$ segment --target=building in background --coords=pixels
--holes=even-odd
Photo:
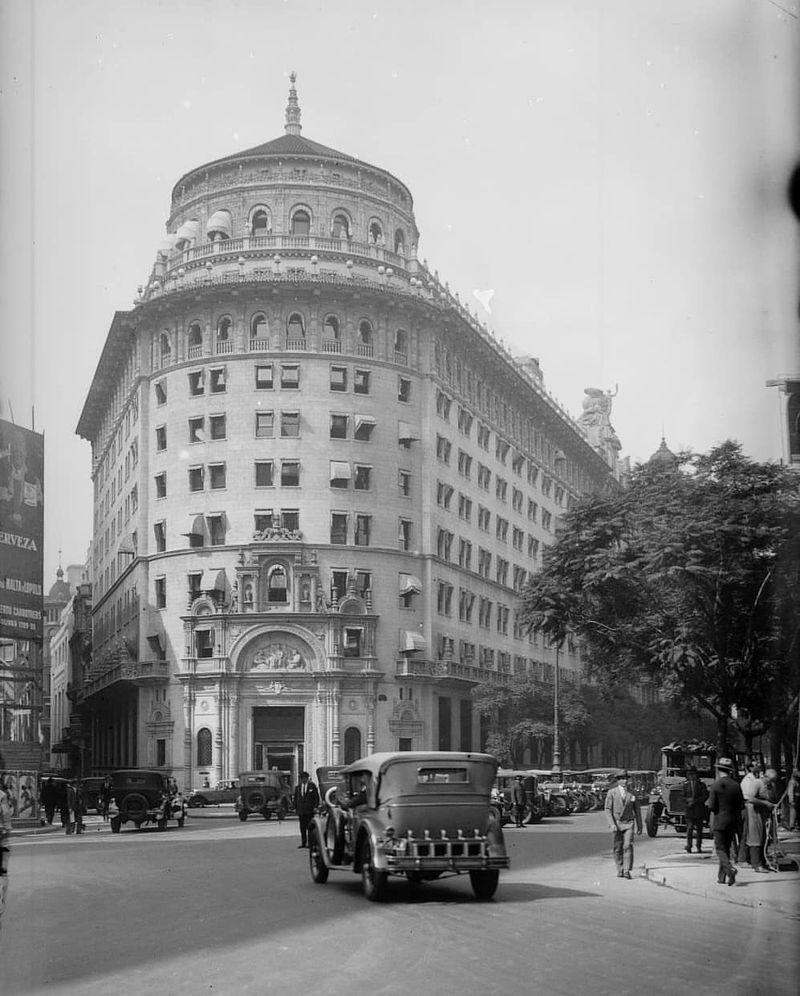
[[[577,422],[547,393],[537,360],[512,356],[417,254],[419,236],[410,190],[389,172],[303,137],[293,76],[283,136],[189,171],[174,187],[167,226],[152,273],[131,311],[116,312],[76,431],[91,443],[94,490],[92,658],[76,696],[91,728],[89,762],[94,773],[125,765],[164,766],[188,788],[263,766],[291,771],[352,760],[375,749],[479,749],[483,739],[470,696],[475,685],[527,671],[552,682],[556,653],[522,630],[516,598],[554,536],[559,517],[576,497],[616,486],[625,469],[610,421],[611,393],[589,388]],[[581,659],[571,645],[560,653],[561,680],[580,681]]]

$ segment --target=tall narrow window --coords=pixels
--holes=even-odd
[[[291,234],[297,236],[308,236],[310,233],[310,216],[306,210],[296,210],[292,217],[291,226]]]
[[[301,339],[305,337],[305,326],[303,318],[300,314],[295,312],[290,315],[287,324],[287,339]]]

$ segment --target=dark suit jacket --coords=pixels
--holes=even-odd
[[[705,783],[698,778],[692,780],[687,778],[683,788],[683,798],[685,805],[686,816],[695,819],[701,819],[705,818],[706,812],[706,802],[709,793]]]
[[[302,788],[301,783],[297,785],[294,791],[294,800],[295,810],[298,816],[303,815],[305,816],[313,814],[320,802],[320,798],[318,790],[315,784],[309,780],[307,784],[305,794],[302,793]]]
[[[712,829],[717,830],[728,829],[739,825],[741,814],[744,804],[744,798],[739,784],[727,775],[724,775],[711,785],[709,792],[708,807],[713,816]]]

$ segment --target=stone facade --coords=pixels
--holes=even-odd
[[[77,430],[92,445],[95,507],[93,578],[93,659],[81,692],[83,706],[94,716],[93,771],[134,763],[166,767],[189,788],[265,765],[291,771],[350,760],[376,749],[478,749],[482,741],[470,691],[481,681],[504,681],[516,670],[532,670],[546,681],[555,660],[550,649],[521,632],[515,613],[517,595],[554,534],[559,515],[575,496],[615,485],[618,446],[602,448],[545,391],[537,361],[512,357],[417,255],[418,231],[408,188],[389,173],[301,137],[296,94],[292,85],[284,137],[189,172],[174,188],[167,237],[131,311],[116,313]],[[574,647],[561,658],[567,679],[579,680],[580,660]]]

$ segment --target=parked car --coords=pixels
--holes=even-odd
[[[219,781],[214,788],[203,788],[193,790],[189,795],[187,801],[188,808],[199,808],[211,805],[219,805],[225,803],[235,803],[239,793],[239,785],[237,780]]]
[[[239,790],[235,803],[235,808],[242,822],[247,820],[248,816],[262,814],[268,821],[274,814],[280,822],[288,815],[292,802],[292,795],[288,777],[284,772],[267,770],[243,772],[239,774]]]
[[[686,779],[687,766],[691,764],[696,768],[699,779],[709,787],[715,779],[716,746],[702,741],[682,741],[668,744],[662,748],[662,765],[655,785],[649,794],[649,808],[645,818],[645,825],[648,836],[656,837],[659,827],[671,826],[679,834],[684,834],[686,830],[685,804],[683,796],[683,786]]]
[[[125,769],[112,772],[112,800],[109,809],[110,824],[113,833],[119,833],[122,825],[130,821],[139,829],[147,823],[155,823],[159,830],[166,830],[170,820],[175,820],[180,828],[184,825],[186,814],[186,802],[178,790],[174,779],[157,770],[141,769]]]
[[[329,788],[309,828],[309,857],[311,880],[324,885],[332,869],[360,874],[365,897],[373,902],[383,898],[388,875],[404,876],[413,885],[445,875],[468,874],[474,894],[480,900],[490,900],[496,892],[500,870],[510,865],[496,808],[490,804],[490,794],[497,770],[497,760],[491,755],[467,752],[398,752],[373,754],[343,768],[339,783]]]
[[[536,775],[529,770],[503,769],[498,769],[492,794],[492,803],[499,808],[502,826],[514,819],[511,797],[512,784],[518,775],[522,775],[525,794],[525,808],[522,821],[527,824],[535,824],[540,822],[545,814],[545,802],[539,788],[539,781]]]

